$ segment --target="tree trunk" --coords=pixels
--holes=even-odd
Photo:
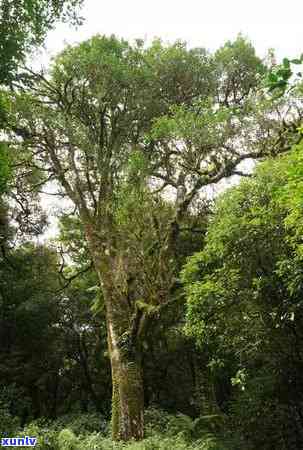
[[[144,436],[144,401],[141,365],[139,361],[131,361],[123,358],[111,356],[113,392],[112,397],[112,434],[113,440],[121,440],[126,441],[132,439],[141,440]]]
[[[84,380],[84,386],[88,392],[93,403],[97,411],[102,412],[104,411],[100,407],[100,402],[94,388],[88,362],[88,354],[85,339],[85,335],[83,332],[82,336],[80,335],[77,336],[78,340],[78,345],[80,361],[83,370]]]
[[[120,279],[118,263],[108,258],[96,257],[97,246],[91,243],[92,252],[94,256],[94,262],[102,288],[105,304],[108,346],[111,365],[112,383],[112,439],[127,441],[132,439],[141,440],[144,436],[144,395],[142,371],[142,354],[137,335],[133,336],[132,327],[134,312],[134,305],[130,305],[123,289],[123,272]]]
[[[112,383],[112,436],[113,440],[121,440],[126,441],[132,439],[141,440],[144,436],[144,395],[141,357],[141,353],[134,344],[126,339],[123,340],[123,335],[117,336],[114,320],[111,313],[107,312],[108,344],[111,363]],[[125,333],[126,338],[128,333]]]

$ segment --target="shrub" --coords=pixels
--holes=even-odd
[[[168,428],[169,421],[171,416],[166,412],[160,409],[152,408],[148,408],[145,412],[145,422],[146,434],[148,435],[152,435],[156,433],[166,433]]]
[[[7,435],[11,435],[14,434],[16,430],[18,430],[20,426],[20,422],[18,417],[15,417],[11,415],[8,409],[7,405],[3,404],[5,403],[0,402],[0,431],[3,435],[3,433],[7,433]]]
[[[86,413],[84,414],[74,414],[61,416],[60,418],[53,422],[52,427],[58,429],[67,428],[71,430],[74,434],[79,435],[84,435],[96,432],[96,433],[100,433],[105,434],[108,432],[108,425],[105,419],[100,414],[94,413]]]
[[[208,447],[218,441],[217,436],[222,436],[225,423],[225,419],[223,415],[216,415],[202,416],[194,420],[188,416],[180,413],[173,415],[161,410],[152,408],[146,410],[145,414],[146,430],[146,436],[160,435],[164,435],[168,437],[175,437],[177,436],[188,442],[198,438],[204,442],[208,442]]]
[[[37,438],[37,443],[34,449],[41,450],[58,450],[58,446],[57,442],[58,432],[55,430],[45,427],[39,426],[36,422],[32,422],[20,432],[20,436],[31,436]],[[25,450],[28,447],[24,447]],[[40,421],[42,425],[42,423],[44,422]]]

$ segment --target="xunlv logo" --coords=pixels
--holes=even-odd
[[[33,447],[35,446],[37,442],[37,438],[26,436],[24,437],[1,438],[1,446],[6,447],[27,447]]]

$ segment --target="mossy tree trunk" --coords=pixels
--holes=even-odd
[[[127,310],[122,298],[106,302],[106,315],[108,334],[108,344],[111,364],[112,382],[112,434],[113,440],[122,440],[126,441],[132,439],[141,440],[144,435],[144,396],[140,344],[136,336],[132,336],[131,331],[131,323],[128,319]]]
[[[119,262],[121,258],[108,255],[93,241],[90,246],[96,268],[102,289],[105,305],[107,329],[108,348],[111,365],[112,383],[112,437],[115,441],[120,440],[127,441],[132,439],[141,440],[144,436],[144,394],[141,358],[140,331],[142,315],[136,309],[134,304],[130,303],[125,290],[125,275]]]
[[[142,371],[140,354],[129,355],[124,354],[124,350],[119,349],[112,341],[110,344],[111,350],[110,359],[111,357],[112,382],[113,386],[112,403],[112,436],[113,440],[122,440],[126,441],[132,439],[141,440],[144,436],[144,403]]]

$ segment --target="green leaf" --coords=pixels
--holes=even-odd
[[[291,63],[294,64],[298,65],[302,64],[302,60],[300,59],[295,59],[291,60]]]
[[[275,73],[271,72],[268,76],[267,78],[269,83],[276,83],[278,81],[278,77]]]

